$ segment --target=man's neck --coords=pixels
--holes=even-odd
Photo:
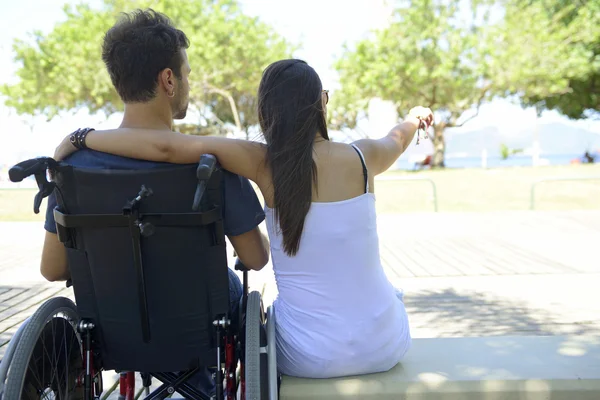
[[[154,104],[150,103],[136,103],[134,104],[125,104],[125,107],[123,119],[120,125],[120,128],[130,128],[158,130],[172,130],[173,124],[172,114],[170,109],[165,109],[165,107],[158,107]]]

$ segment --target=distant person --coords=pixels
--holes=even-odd
[[[427,155],[422,161],[418,162],[416,162],[413,170],[420,169],[418,170],[423,169],[428,166],[431,167],[432,157],[432,155]]]
[[[591,152],[586,151],[583,156],[582,162],[591,164],[594,163],[597,156],[590,153]]]

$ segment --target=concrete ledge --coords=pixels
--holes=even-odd
[[[412,348],[403,362],[388,372],[354,377],[318,380],[283,377],[280,395],[281,400],[322,399],[372,399],[433,400],[600,400],[600,337],[575,336],[571,337],[548,337],[493,337],[414,339]]]

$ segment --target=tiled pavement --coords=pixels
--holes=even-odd
[[[378,221],[381,240],[381,256],[388,276],[395,285],[404,289],[413,337],[512,335],[549,335],[565,333],[600,335],[600,211],[574,212],[522,212],[382,215]],[[45,282],[39,274],[39,259],[44,229],[37,223],[0,223],[0,358],[10,337],[25,318],[35,311],[45,299],[59,295],[72,297],[72,291],[62,284]],[[259,273],[251,273],[251,287],[264,291],[265,303],[269,304],[276,295],[272,271],[269,266]]]

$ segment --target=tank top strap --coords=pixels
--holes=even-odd
[[[369,184],[368,171],[363,153],[362,152],[356,145],[352,144],[351,145],[358,154],[360,158],[363,170],[363,174],[365,183],[365,193],[369,193]]]

